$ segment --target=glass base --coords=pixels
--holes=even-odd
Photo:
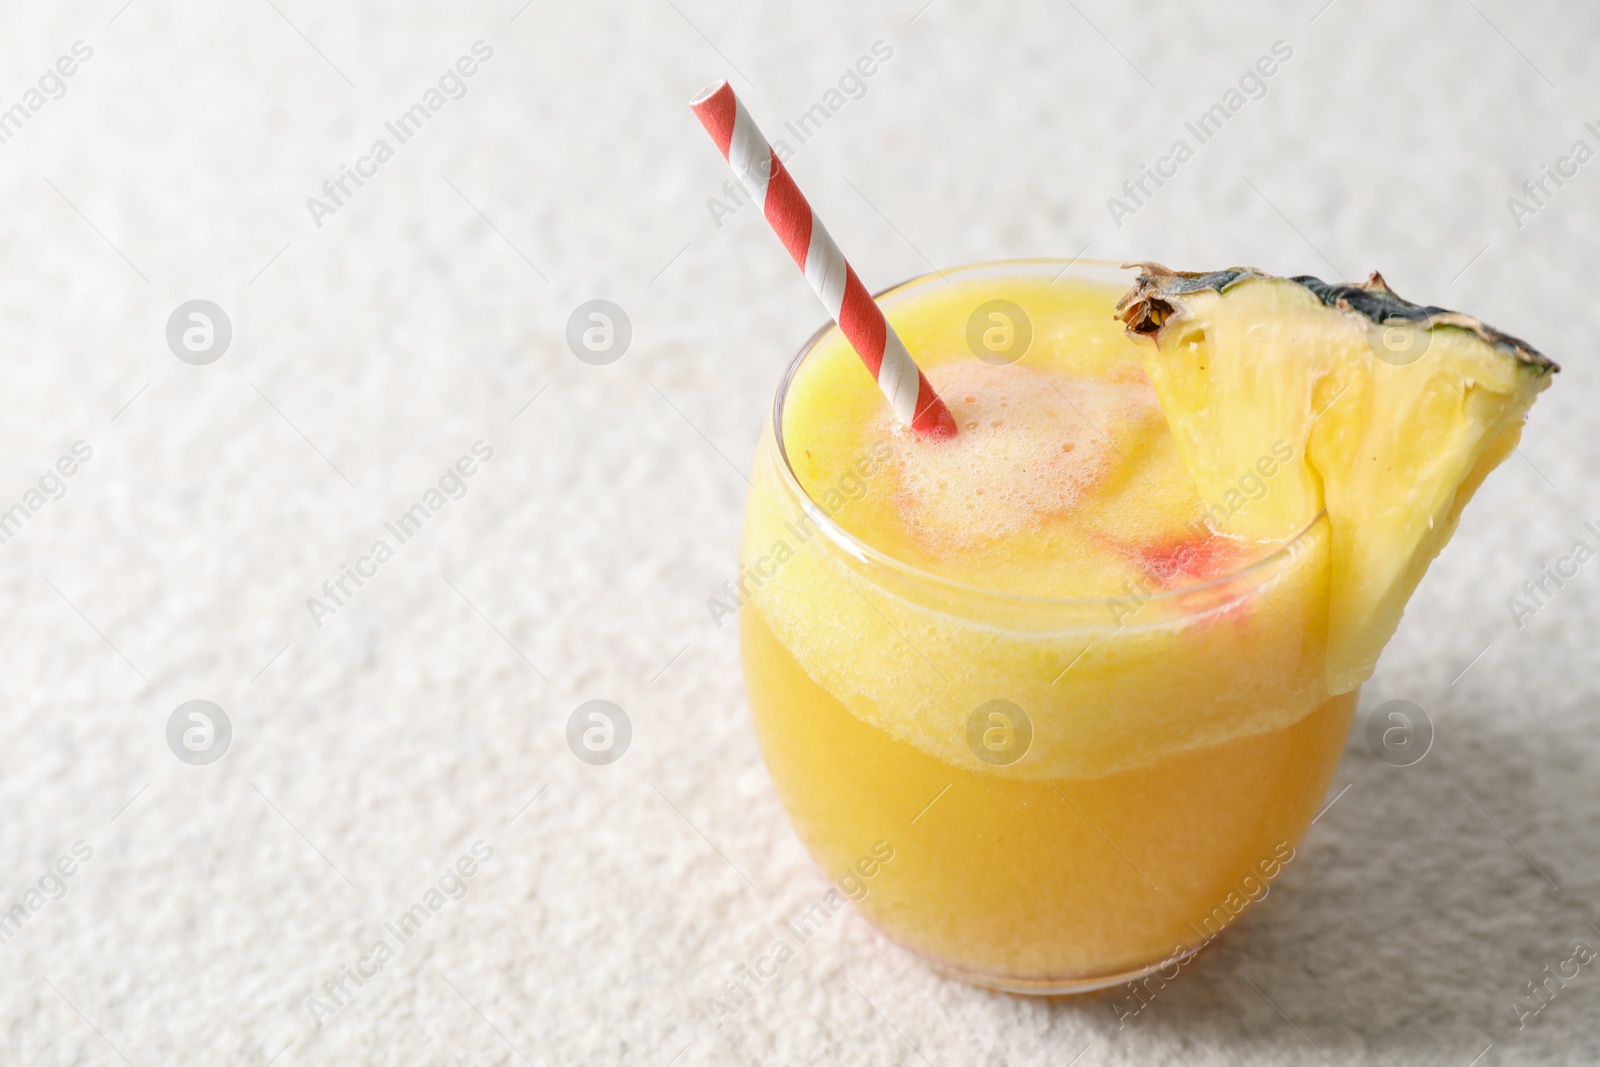
[[[1198,947],[1178,956],[1165,958],[1121,972],[1104,975],[1073,978],[1020,978],[965,970],[915,953],[941,975],[994,991],[1029,996],[1069,996],[1089,993],[1136,981],[1160,970],[1187,964],[1202,950]]]

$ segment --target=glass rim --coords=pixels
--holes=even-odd
[[[838,524],[808,492],[795,473],[787,451],[783,425],[784,404],[799,369],[821,341],[839,327],[827,320],[804,342],[786,366],[775,394],[770,416],[780,477],[786,489],[805,504],[807,515],[829,539],[856,559],[897,572],[902,576],[969,597],[990,598],[1017,604],[1044,607],[1102,607],[1124,602],[1127,596],[1073,597],[1014,593],[963,582],[898,558],[862,540]],[[1297,532],[1261,556],[1232,571],[1194,584],[1156,591],[1142,598],[1142,603],[1166,603],[1235,582],[1292,557],[1327,515],[1325,507]],[[1132,267],[1105,259],[1031,257],[983,261],[918,275],[871,294],[875,302],[933,280],[949,281],[951,275],[988,268],[1006,268],[1060,266],[1057,279],[1076,267],[1124,272]]]

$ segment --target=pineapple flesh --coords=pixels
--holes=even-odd
[[[1529,407],[1559,367],[1528,345],[1463,314],[1404,302],[1374,273],[1364,285],[1330,285],[1314,277],[1278,278],[1249,267],[1190,274],[1142,263],[1142,275],[1117,308],[1130,333],[1151,339],[1144,363],[1183,457],[1220,532],[1254,540],[1286,541],[1326,512],[1332,536],[1326,659],[1329,692],[1345,693],[1369,677],[1420,578],[1454,531],[1464,506],[1488,472],[1513,452]]]

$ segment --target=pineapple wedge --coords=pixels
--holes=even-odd
[[[1368,678],[1422,575],[1456,528],[1461,511],[1486,475],[1515,449],[1527,410],[1559,367],[1531,347],[1468,316],[1401,300],[1375,272],[1364,285],[1330,285],[1312,276],[1280,278],[1249,268],[1185,274],[1150,263],[1117,308],[1130,333],[1151,339],[1145,365],[1183,457],[1217,528],[1226,533],[1262,540],[1286,540],[1326,511],[1332,533],[1327,656],[1329,692],[1345,693]]]

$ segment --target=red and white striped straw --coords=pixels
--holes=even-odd
[[[919,432],[939,437],[956,435],[958,425],[894,331],[728,83],[723,81],[699,93],[689,105],[729,162],[733,172],[765,216],[827,310],[874,377],[900,421]]]

